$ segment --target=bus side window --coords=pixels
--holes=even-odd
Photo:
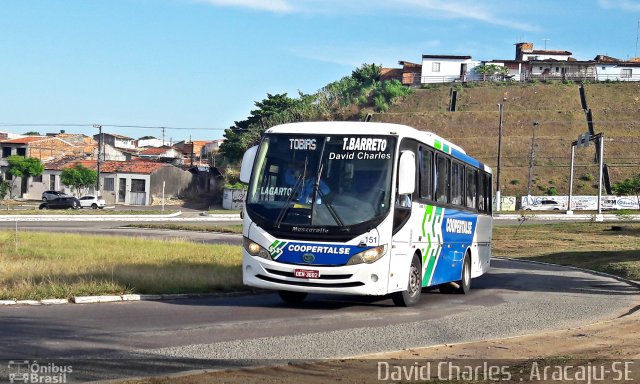
[[[491,174],[486,173],[482,173],[485,179],[485,212],[487,213],[491,213],[492,211],[492,200],[491,196],[492,196],[491,192],[492,180]]]
[[[486,211],[486,186],[485,181],[486,183],[485,175],[482,173],[479,174],[478,181],[477,191],[478,197],[478,210],[482,212]]]
[[[451,166],[451,204],[459,205],[463,205],[463,196],[464,174],[464,167],[460,164],[454,161]]]
[[[449,199],[449,188],[450,184],[449,180],[450,176],[450,160],[442,155],[438,154],[436,158],[436,190],[435,194],[437,202],[447,203]]]
[[[472,209],[476,209],[476,196],[477,198],[476,179],[477,171],[473,169],[467,168],[466,171],[466,206]]]
[[[433,200],[433,175],[432,171],[433,157],[433,152],[422,148],[420,152],[420,160],[419,177],[420,185],[419,196],[424,199]]]

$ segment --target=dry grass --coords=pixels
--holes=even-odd
[[[2,231],[0,235],[0,299],[23,299],[68,298],[79,295],[119,294],[126,293],[199,293],[229,291],[242,289],[241,269],[241,251],[239,246],[197,244],[184,241],[161,241],[136,238],[18,232]]]
[[[497,165],[498,121],[497,103],[504,103],[501,188],[504,195],[523,195],[527,193],[528,168],[534,121],[540,122],[536,130],[536,160],[533,172],[533,185],[532,194],[544,195],[550,187],[555,187],[560,194],[568,194],[568,186],[571,142],[587,130],[586,118],[581,106],[578,84],[517,84],[511,85],[487,84],[461,89],[458,95],[457,112],[448,112],[450,87],[442,86],[418,90],[384,114],[375,114],[374,121],[399,123],[433,132],[461,146],[472,156],[486,163],[495,170]],[[605,146],[605,161],[609,166],[611,182],[615,183],[636,174],[640,160],[640,142],[637,138],[640,127],[640,84],[629,83],[589,84],[585,86],[588,107],[592,109],[596,132],[603,132],[607,138]],[[584,174],[597,175],[597,167],[594,163],[594,146],[576,151],[576,162],[574,194],[597,194],[596,181],[585,181],[577,179]]]
[[[559,224],[525,225],[519,228],[515,226],[500,226],[494,228],[493,255],[546,262],[563,265],[571,265],[608,273],[635,280],[640,280],[640,224],[624,224],[625,229],[621,231],[612,231],[612,224],[600,223],[564,223]]]

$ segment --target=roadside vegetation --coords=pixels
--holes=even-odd
[[[523,225],[519,229],[515,226],[502,226],[494,227],[493,250],[493,255],[498,256],[516,258],[584,268],[607,273],[634,280],[640,281],[640,224],[582,223],[564,223],[558,224]],[[619,230],[611,230],[615,226]]]
[[[381,113],[388,111],[397,102],[413,92],[411,88],[403,86],[399,80],[381,81],[382,66],[374,64],[364,64],[354,70],[350,76],[346,76],[327,85],[315,93],[311,94],[299,93],[298,97],[292,98],[285,94],[267,94],[267,98],[261,101],[255,102],[256,109],[251,111],[249,116],[244,120],[235,122],[234,126],[225,130],[225,140],[220,149],[221,154],[232,164],[241,160],[244,152],[250,147],[260,142],[262,133],[267,129],[278,124],[309,121],[344,120],[362,120],[370,113],[376,112]]]
[[[70,298],[74,296],[111,294],[212,293],[244,290],[241,273],[241,246],[198,244],[186,241],[163,241],[126,237],[0,231],[0,299],[25,299]],[[493,255],[575,266],[608,273],[640,281],[640,224],[622,224],[621,230],[612,230],[612,225],[603,223],[562,224],[552,225],[501,226],[494,228]],[[178,226],[172,229],[239,233],[240,225],[222,226]]]
[[[202,293],[236,291],[242,290],[241,265],[241,251],[239,246],[198,244],[185,241],[158,241],[138,238],[26,232],[1,231],[0,236],[0,299],[25,299],[70,298],[74,296],[135,293],[142,294],[167,293]]]

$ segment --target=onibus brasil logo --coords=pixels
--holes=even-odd
[[[276,240],[270,245],[268,250],[272,259],[275,260],[282,255],[284,247],[287,245],[287,242]]]
[[[68,365],[63,366],[53,363],[39,363],[35,361],[22,360],[18,361],[12,360],[8,362],[9,376],[9,383],[23,383],[27,384],[32,383],[66,383],[68,379],[67,374],[71,374],[73,370],[72,366]]]

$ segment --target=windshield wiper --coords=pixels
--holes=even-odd
[[[291,202],[301,188],[304,184],[304,177],[306,172],[307,164],[307,159],[305,159],[304,169],[301,175],[297,178],[293,188],[283,207],[282,208],[279,213],[274,224],[275,228],[279,228],[287,213],[291,207]]]
[[[344,223],[339,216],[332,205],[329,201],[325,199],[324,193],[320,190],[320,184],[321,176],[324,164],[322,162],[323,157],[327,139],[325,138],[320,154],[320,162],[313,186],[313,189],[311,205],[311,223],[313,223],[313,218],[315,210],[315,203],[319,194],[321,199],[327,208],[332,217],[340,227],[344,227]]]

